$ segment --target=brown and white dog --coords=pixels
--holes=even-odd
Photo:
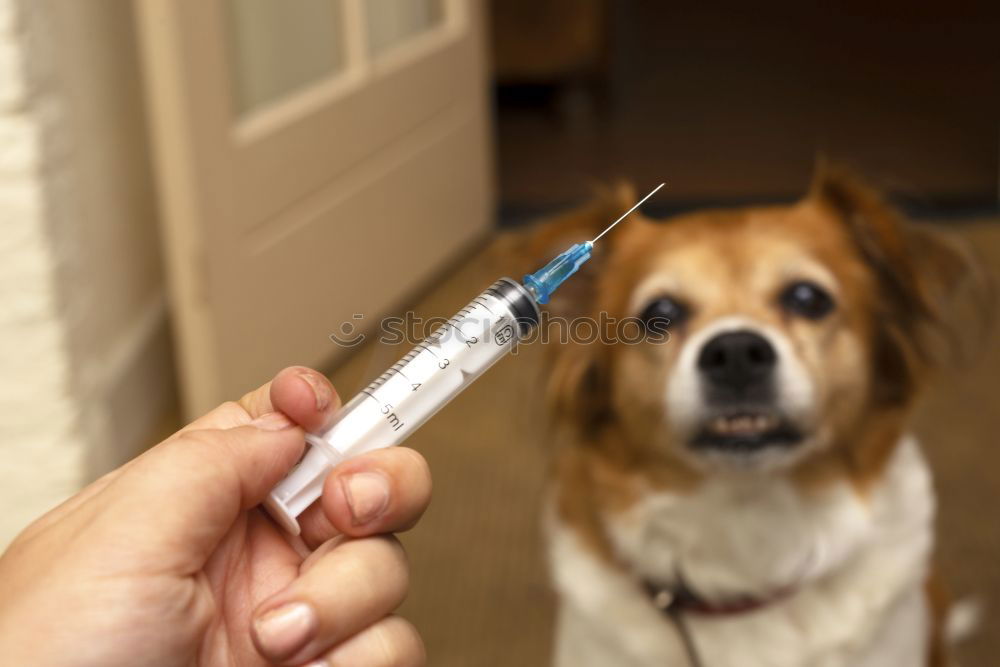
[[[659,222],[636,215],[603,239],[591,262],[562,288],[551,307],[559,316],[639,318],[654,330],[668,320],[666,343],[548,345],[552,357],[550,399],[556,445],[548,523],[551,564],[560,603],[555,663],[561,667],[655,666],[746,667],[819,666],[885,667],[945,664],[941,638],[941,606],[932,603],[931,564],[935,500],[928,468],[907,422],[929,368],[934,337],[947,332],[941,305],[968,273],[966,255],[936,232],[903,222],[875,192],[837,169],[822,168],[806,198],[793,205],[700,212]],[[592,235],[635,201],[625,187],[585,209],[568,214],[534,233],[529,252],[540,256]]]

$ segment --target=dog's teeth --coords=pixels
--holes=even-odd
[[[777,428],[779,419],[773,415],[737,415],[725,417],[716,417],[710,422],[709,427],[713,432],[723,435],[761,433]]]

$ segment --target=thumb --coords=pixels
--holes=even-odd
[[[114,519],[122,526],[139,531],[146,545],[164,547],[160,557],[178,557],[180,567],[201,567],[242,511],[259,504],[271,489],[297,462],[304,449],[303,431],[280,413],[268,413],[246,425],[231,428],[187,431],[155,447],[129,467],[108,491],[118,500]]]

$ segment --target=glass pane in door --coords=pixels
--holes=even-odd
[[[366,20],[369,52],[372,57],[376,57],[407,40],[440,24],[444,17],[443,0],[365,0],[365,16]]]
[[[342,24],[340,0],[226,0],[228,20],[235,108],[240,115],[282,98],[299,89],[334,74],[344,66],[343,40],[341,36]]]

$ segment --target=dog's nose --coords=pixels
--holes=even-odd
[[[776,354],[774,348],[763,336],[748,330],[722,333],[712,338],[704,345],[698,359],[698,367],[705,377],[715,385],[741,389],[757,384],[768,378],[776,363]]]

